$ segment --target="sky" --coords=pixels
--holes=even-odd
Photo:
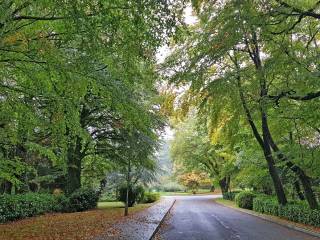
[[[190,5],[186,7],[184,11],[184,21],[187,25],[191,25],[196,24],[198,20],[196,16],[193,15],[193,11],[191,5]],[[171,51],[169,46],[165,45],[161,47],[158,50],[157,55],[156,53],[157,63],[159,64],[163,63],[166,57],[169,56]],[[172,129],[168,126],[166,126],[162,137],[163,137],[164,140],[169,140],[173,139],[174,134],[174,130]]]

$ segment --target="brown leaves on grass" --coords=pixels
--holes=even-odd
[[[73,213],[67,213],[47,214],[42,216],[30,218],[10,223],[0,225],[0,240],[67,240],[89,240],[96,236],[103,234],[107,229],[112,231],[111,226],[114,222],[124,220],[123,215],[123,208],[109,208],[107,209],[100,209],[83,212]],[[139,206],[131,209],[131,214],[149,206],[147,205],[143,206]]]

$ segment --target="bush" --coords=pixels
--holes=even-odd
[[[239,207],[252,210],[253,208],[253,201],[256,196],[256,194],[252,192],[244,191],[239,193],[235,196],[235,201],[236,203]]]
[[[145,193],[144,194],[143,202],[146,203],[152,203],[158,201],[160,199],[160,195],[159,193],[147,192]]]
[[[55,195],[55,206],[54,211],[57,212],[72,212],[70,205],[70,201],[68,197],[67,197],[63,194],[58,194],[60,195]]]
[[[131,207],[136,203],[138,202],[142,202],[144,197],[144,190],[142,186],[135,186],[130,188],[129,189],[129,197],[128,206]],[[127,188],[126,186],[123,186],[119,188],[117,200],[118,199],[120,201],[125,203],[126,202]]]
[[[241,192],[239,191],[234,191],[232,192],[227,192],[223,194],[223,199],[228,200],[234,201],[235,199],[235,195]]]
[[[296,222],[315,226],[320,228],[320,209],[314,210],[310,209],[305,203],[289,203],[285,206],[279,205],[276,199],[271,197],[263,196],[258,196],[253,201],[253,210],[262,213],[271,215],[278,216],[285,219]]]
[[[177,183],[173,182],[170,182],[156,187],[159,191],[168,192],[179,192],[187,190],[181,185]]]
[[[54,195],[49,194],[27,193],[28,194],[7,195],[9,194],[0,195],[0,221],[1,223],[38,215],[48,212],[52,212],[56,210],[56,201]]]
[[[96,208],[98,200],[99,200],[99,195],[97,191],[90,189],[84,188],[80,188],[74,192],[70,195],[68,200],[64,199],[60,202],[61,206],[67,208],[63,210],[66,211],[72,212],[76,211],[83,211],[91,209]]]
[[[98,194],[94,190],[86,189],[79,189],[73,193],[68,197],[61,193],[57,194],[47,194],[33,193],[10,195],[8,194],[0,195],[0,223],[16,220],[28,217],[36,216],[44,213],[53,212],[67,212],[82,211],[94,208],[96,207],[98,200]]]

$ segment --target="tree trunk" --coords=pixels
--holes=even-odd
[[[229,183],[227,177],[225,177],[221,179],[220,178],[219,183],[222,193],[223,194],[227,193],[229,189]]]
[[[295,181],[293,185],[294,185],[294,188],[299,199],[301,200],[305,200],[305,198],[302,192],[301,191],[300,185],[299,181]]]
[[[267,161],[269,172],[273,181],[274,186],[275,190],[278,200],[279,204],[286,205],[287,201],[284,189],[278,173],[276,168],[270,145],[270,140],[268,136],[268,110],[266,100],[268,96],[268,91],[267,80],[264,69],[260,54],[260,49],[258,36],[256,32],[252,31],[252,37],[247,43],[247,47],[248,53],[256,69],[256,75],[260,85],[260,92],[259,107],[261,118],[262,142],[263,142],[262,146],[265,158]],[[248,44],[248,42],[252,42],[252,45]]]
[[[130,180],[131,165],[130,158],[128,161],[127,176],[127,180],[126,195],[125,210],[125,211],[124,215],[127,216],[128,216],[129,200],[129,190],[131,186],[129,185],[131,185],[130,182],[131,178]]]
[[[262,86],[261,92],[262,102],[260,106],[261,118],[262,135],[263,141],[263,147],[264,155],[267,161],[269,172],[273,181],[278,201],[281,205],[286,205],[287,201],[285,193],[282,182],[281,181],[279,175],[275,166],[275,162],[273,158],[271,149],[270,144],[268,132],[268,119],[267,115],[263,101],[263,97],[267,96],[266,95],[266,91]]]
[[[311,182],[309,177],[305,175],[306,174],[302,171],[301,173],[298,169],[299,180],[300,179],[302,185],[304,190],[305,196],[309,205],[311,209],[317,209],[318,207],[318,203],[316,197],[312,188]]]
[[[269,128],[268,131],[268,137],[270,140],[270,144],[274,152],[276,152],[278,159],[284,162],[285,162],[286,166],[298,177],[302,185],[304,191],[305,197],[311,209],[317,209],[318,207],[318,203],[316,197],[312,188],[312,185],[310,179],[301,168],[290,161],[287,156],[284,155],[280,150],[277,145],[274,141],[272,137]]]
[[[101,195],[104,189],[107,184],[107,179],[105,178],[101,180],[100,183],[99,192],[98,190],[99,194],[100,195]]]
[[[266,113],[262,110],[264,109],[260,109],[261,113],[262,125],[263,136],[262,138],[254,122],[249,109],[246,102],[244,94],[242,90],[240,75],[238,75],[237,78],[237,83],[241,102],[246,115],[247,120],[252,130],[253,134],[260,146],[263,151],[265,158],[267,162],[269,172],[272,179],[275,190],[277,195],[278,201],[280,204],[285,205],[287,202],[282,183],[275,167],[274,159],[273,159],[268,139],[266,135],[265,129],[267,124],[267,118]]]
[[[274,160],[272,156],[271,150],[269,145],[268,142],[266,142],[263,151],[264,151],[264,155],[267,162],[269,172],[272,179],[277,197],[278,201],[281,205],[286,205],[287,203],[287,201],[283,187],[283,185],[280,179],[279,175],[275,166],[275,164]]]
[[[81,163],[82,159],[81,148],[81,139],[77,135],[76,140],[74,146],[72,143],[69,147],[67,155],[67,165],[68,163],[67,170],[67,176],[66,191],[69,195],[70,194],[81,187]]]

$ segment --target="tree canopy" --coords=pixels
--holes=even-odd
[[[174,86],[168,89],[185,89],[182,94],[177,91],[171,91],[171,110],[175,119],[184,118],[196,107],[196,115],[205,122],[207,128],[205,134],[211,147],[221,145],[227,148],[235,158],[234,166],[240,171],[234,176],[234,186],[259,188],[263,192],[274,192],[280,204],[285,205],[291,192],[297,197],[306,199],[312,209],[318,207],[316,193],[319,181],[318,167],[319,153],[318,109],[319,105],[319,1],[230,1],[192,1],[195,14],[198,19],[197,23],[186,27],[179,40],[172,46],[173,52],[164,65],[162,73],[165,79]],[[266,189],[270,182],[274,183],[272,189]],[[197,136],[202,131],[196,130],[193,136]],[[177,147],[183,152],[183,145]]]
[[[133,157],[138,165],[153,168],[148,159],[152,158],[164,120],[159,111],[160,100],[157,95],[156,82],[158,78],[155,68],[157,49],[168,41],[175,32],[180,2],[146,0],[142,1],[33,1],[5,0],[0,3],[0,126],[0,176],[1,192],[17,192],[45,190],[57,187],[71,193],[82,185],[92,185],[96,188],[104,178],[107,171],[118,166],[122,159]]]

